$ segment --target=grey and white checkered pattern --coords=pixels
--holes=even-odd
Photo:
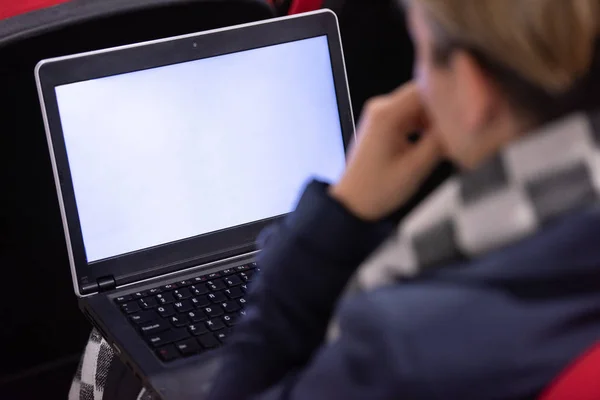
[[[99,332],[94,329],[91,333],[82,358],[81,359],[76,373],[71,385],[68,397],[69,400],[102,400],[108,377],[115,354],[111,346],[107,343]],[[151,392],[143,388],[135,400],[155,400],[158,398]]]
[[[526,136],[506,148],[493,159],[475,170],[452,179],[433,194],[402,222],[397,231],[359,270],[357,277],[361,289],[371,289],[394,281],[403,276],[412,276],[420,270],[480,256],[520,240],[536,232],[543,226],[569,212],[598,204],[600,197],[600,113],[572,115]]]
[[[83,356],[80,362],[68,396],[69,400],[102,400],[106,379],[114,354],[113,350],[103,338],[98,331],[93,330],[91,334]]]

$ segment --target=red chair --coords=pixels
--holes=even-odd
[[[70,0],[0,0],[0,20],[39,9],[45,8],[65,2]],[[289,12],[290,15],[295,14],[312,11],[322,8],[324,0],[292,0],[290,5]],[[272,3],[275,1],[271,0],[269,1]]]
[[[63,3],[70,0],[0,0],[0,20],[22,14],[39,9],[48,7]]]
[[[557,377],[538,399],[540,400],[600,400],[600,342],[591,349],[585,353],[580,357]]]
[[[288,13],[289,15],[312,11],[322,8],[324,0],[292,0]]]

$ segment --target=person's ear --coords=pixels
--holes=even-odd
[[[456,89],[455,101],[457,101],[456,108],[460,114],[463,126],[468,132],[477,132],[482,130],[492,117],[496,94],[496,90],[492,83],[485,72],[471,55],[464,51],[457,51],[452,55],[450,65],[455,77]]]

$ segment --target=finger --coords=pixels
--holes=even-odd
[[[433,170],[443,159],[443,153],[441,143],[437,135],[427,133],[419,141],[400,157],[396,166],[398,170],[399,174],[405,175],[407,170],[410,170],[411,179],[415,185],[419,185],[422,179],[429,175]]]
[[[427,120],[421,97],[415,83],[409,82],[394,91],[385,97],[385,103],[382,107],[389,118],[389,122],[393,125],[394,129],[406,134],[424,128]]]

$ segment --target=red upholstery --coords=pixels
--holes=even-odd
[[[69,1],[70,0],[0,0],[0,20],[46,7],[48,7]]]
[[[578,359],[559,376],[542,395],[538,400],[596,400],[600,399],[600,342]]]
[[[55,5],[69,1],[70,0],[0,0],[0,20],[39,9]],[[324,0],[292,0],[289,11],[289,14],[296,14],[316,10],[322,8]],[[273,3],[273,0],[268,0],[272,3]]]
[[[292,0],[289,11],[289,15],[295,14],[312,11],[319,9],[322,7],[324,0]]]

